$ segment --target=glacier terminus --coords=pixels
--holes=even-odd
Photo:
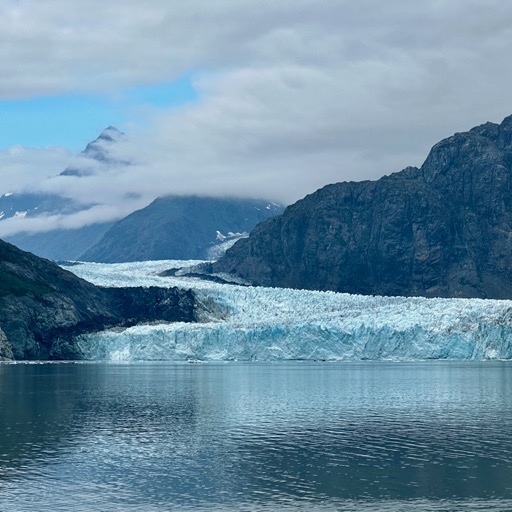
[[[193,290],[199,302],[197,315],[201,322],[193,324],[180,323],[136,326],[122,330],[111,330],[82,336],[79,342],[84,358],[92,360],[119,361],[262,361],[293,360],[355,361],[364,360],[387,361],[407,361],[437,359],[469,360],[512,359],[512,301],[504,300],[413,298],[352,295],[339,293],[222,284],[184,276],[160,277],[163,271],[194,266],[199,261],[174,261],[166,260],[115,264],[80,263],[65,267],[84,279],[103,286],[175,286]]]

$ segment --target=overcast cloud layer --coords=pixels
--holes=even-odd
[[[71,219],[52,219],[31,228],[37,230],[64,223],[76,225],[119,217],[165,193],[231,194],[262,197],[290,203],[328,183],[347,180],[373,179],[423,161],[432,145],[441,139],[487,121],[499,122],[512,112],[510,54],[512,47],[512,2],[489,0],[432,0],[420,3],[407,0],[292,0],[235,0],[171,2],[164,0],[73,0],[4,1],[0,7],[0,99],[18,99],[77,92],[97,92],[112,96],[121,88],[165,81],[191,73],[200,99],[180,108],[133,112],[130,124],[124,127],[129,140],[117,150],[135,165],[79,180],[52,178],[71,162],[72,156],[63,149],[31,150],[17,148],[0,154],[1,194],[27,187],[62,193],[100,206]]]

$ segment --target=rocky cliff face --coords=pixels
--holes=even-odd
[[[214,271],[233,273],[256,284],[368,294],[455,297],[512,298],[512,115],[499,124],[487,123],[464,133],[459,133],[435,145],[421,168],[409,168],[376,181],[341,183],[326,186],[286,209],[283,215],[270,219],[256,228],[248,239],[238,241],[214,267]]]
[[[0,329],[0,361],[8,361],[13,359],[12,347],[11,346],[4,332]]]
[[[148,288],[126,288],[112,289],[96,287],[53,263],[20,250],[6,242],[0,241],[0,359],[80,359],[81,355],[73,339],[78,335],[117,326],[122,327],[150,321],[194,321],[194,297],[191,292],[174,289]]]

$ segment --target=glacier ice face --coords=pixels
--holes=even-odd
[[[121,331],[109,331],[83,336],[79,343],[86,358],[97,360],[133,361],[138,360],[234,360],[267,361],[289,359],[314,360],[384,360],[403,361],[433,359],[512,359],[512,301],[469,299],[439,299],[361,296],[338,293],[225,285],[180,276],[162,277],[157,275],[164,270],[195,265],[198,261],[155,261],[117,264],[85,263],[68,268],[79,276],[102,286],[176,286],[193,289],[199,300],[198,316],[203,320],[197,324],[174,324],[137,326]]]

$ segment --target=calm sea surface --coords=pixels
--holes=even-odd
[[[329,511],[421,511],[512,510],[512,364],[496,362],[477,363],[433,362],[408,364],[376,363],[185,364],[0,364],[0,511],[191,511]]]

